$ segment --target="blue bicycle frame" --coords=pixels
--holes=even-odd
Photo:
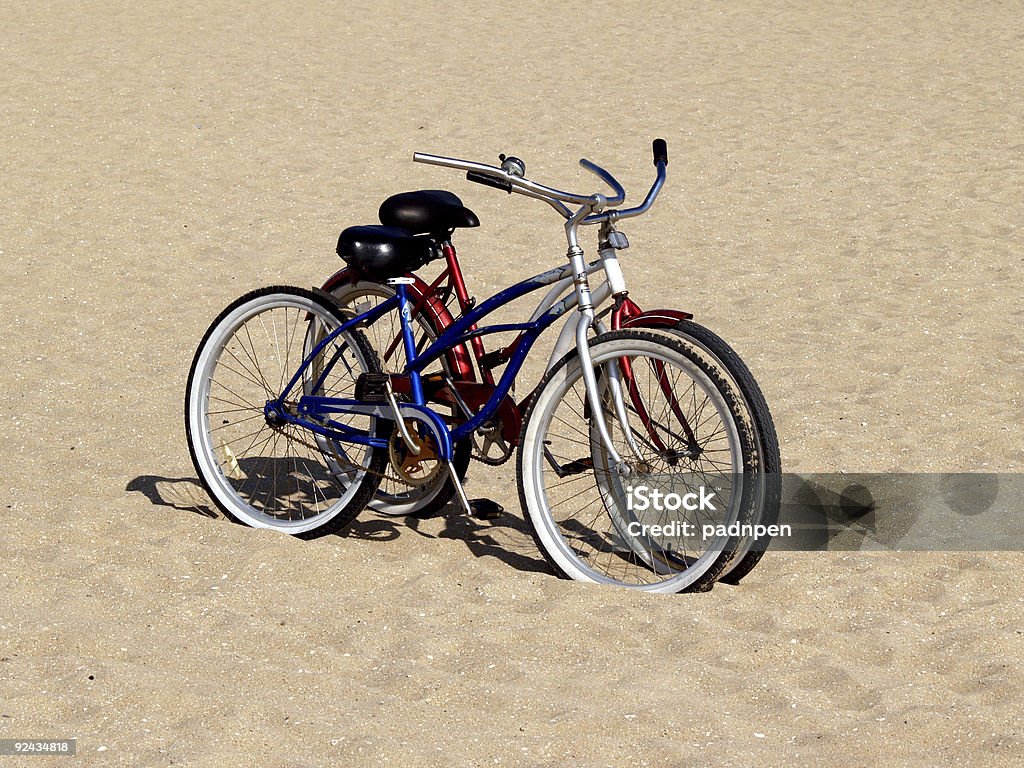
[[[277,399],[267,403],[265,409],[268,415],[304,428],[330,439],[377,447],[386,447],[389,440],[329,419],[329,414],[354,414],[394,420],[394,413],[387,404],[303,394],[299,399],[296,414],[289,413],[284,404],[290,393],[327,346],[342,334],[355,327],[371,324],[388,312],[398,308],[407,363],[403,373],[409,377],[412,403],[401,403],[401,410],[404,415],[424,423],[437,437],[439,458],[451,461],[453,444],[466,438],[494,415],[503,399],[507,396],[533,345],[542,333],[576,304],[575,294],[569,295],[532,321],[473,328],[478,322],[505,305],[542,287],[550,285],[572,274],[572,264],[567,264],[532,277],[499,292],[460,317],[421,353],[416,353],[407,288],[401,279],[393,281],[397,294],[367,311],[346,321],[315,345]],[[520,335],[499,381],[481,410],[454,429],[449,429],[443,419],[426,405],[421,382],[421,371],[450,350],[478,336],[519,330]],[[320,391],[326,378],[341,359],[342,348],[329,360],[311,388],[312,392]]]

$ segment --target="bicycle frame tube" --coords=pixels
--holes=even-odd
[[[296,372],[282,391],[278,400],[283,401],[312,362],[318,357],[325,347],[343,333],[360,324],[370,324],[397,306],[400,299],[396,296],[386,300],[372,309],[345,322],[318,343],[300,365]],[[313,386],[312,391],[318,391],[326,378],[340,359],[337,353],[327,365]]]
[[[518,330],[528,332],[542,322],[544,329],[564,313],[573,304],[567,299],[552,307],[540,316],[531,318],[528,322],[481,328],[474,328],[480,320],[507,304],[539,288],[555,283],[572,274],[572,265],[565,265],[537,275],[501,291],[461,316],[419,355],[409,362],[408,370],[421,370],[442,355],[448,347],[462,344],[475,337],[505,331]],[[551,313],[555,314],[544,322]]]
[[[442,252],[446,260],[447,268],[446,272],[450,277],[451,286],[456,296],[462,315],[470,308],[470,300],[459,261],[454,246],[448,241],[442,245]],[[475,358],[479,364],[485,353],[482,341],[478,335],[471,340],[471,347]],[[488,384],[493,385],[494,379],[491,371],[480,366],[480,370],[483,381]]]
[[[453,323],[454,319],[446,306],[436,294],[443,282],[458,271],[458,263],[449,261],[449,268],[444,270],[429,284],[413,274],[408,274],[415,282],[408,286],[409,296],[413,304],[411,313],[414,318],[421,314],[431,326],[439,331]],[[449,369],[457,380],[476,381],[472,357],[477,352],[461,346],[451,349],[446,355]],[[333,293],[341,286],[348,284],[355,284],[361,281],[376,282],[373,278],[351,267],[346,267],[333,274],[321,287],[326,293]],[[386,361],[403,342],[399,332],[383,352],[382,363]],[[445,287],[443,291],[450,291],[452,287]],[[477,358],[484,353],[481,351]],[[454,261],[454,250],[452,256]]]
[[[408,361],[416,358],[416,347],[412,329],[412,319],[407,292],[407,278],[399,278],[393,282],[397,296],[401,321],[400,323],[406,357]],[[423,407],[425,402],[419,370],[409,370],[411,394],[414,403]]]
[[[411,315],[425,314],[439,334],[454,324],[455,319],[435,297],[437,290],[447,278],[450,284],[443,290],[454,292],[461,312],[466,313],[472,305],[455,248],[449,243],[443,243],[441,249],[446,261],[446,268],[429,284],[415,275],[406,275],[417,282],[408,286]],[[456,380],[475,381],[476,377],[470,361],[470,355],[478,362],[484,383],[494,386],[494,378],[490,369],[479,365],[486,353],[480,333],[469,338],[469,343],[456,345],[446,353],[450,368]],[[550,309],[556,301],[576,298],[571,274],[554,282],[530,317],[531,322],[535,321]],[[575,324],[570,316],[558,337],[546,368],[550,368],[575,346]],[[362,274],[347,268],[334,274],[323,286],[324,291],[333,292],[338,285],[363,279]],[[610,283],[606,279],[591,292],[591,301],[595,308],[604,304],[611,296]],[[382,352],[383,359],[389,359],[404,342],[400,331]],[[601,270],[602,262],[598,260],[587,264],[587,274],[591,275]],[[510,354],[519,340],[517,336],[504,349]]]
[[[550,307],[543,313],[527,322],[478,327],[478,322],[506,304],[542,287],[558,282],[571,273],[571,265],[566,265],[532,277],[498,293],[459,318],[431,345],[422,353],[409,358],[406,371],[411,374],[417,373],[443,354],[447,348],[490,334],[511,331],[520,331],[502,375],[483,408],[470,419],[451,432],[452,441],[456,442],[472,434],[479,426],[492,417],[510,390],[530,350],[543,331],[564,315],[573,304],[570,297]]]
[[[469,420],[452,431],[452,440],[456,442],[471,435],[477,428],[492,417],[510,391],[516,377],[521,369],[532,346],[543,332],[560,317],[560,313],[553,310],[527,328],[516,345],[501,377],[497,383],[493,392],[482,409]]]
[[[522,331],[521,336],[495,389],[481,410],[450,433],[451,441],[456,442],[468,436],[493,415],[509,391],[531,348],[541,333],[562,316],[574,303],[575,294],[555,304],[542,315],[525,323],[504,324],[480,328],[476,325],[480,320],[510,302],[533,291],[560,281],[573,271],[570,264],[534,276],[498,293],[459,318],[421,354],[416,354],[410,338],[404,338],[408,360],[405,372],[417,380],[423,368],[446,353],[449,348],[487,334],[513,330]],[[402,324],[407,331],[411,322],[405,284],[397,284],[395,296],[386,300],[370,310],[348,320],[315,345],[281,393],[278,402],[284,401],[311,364],[333,340],[343,333],[361,324],[368,325],[396,307],[400,307]],[[308,416],[322,416],[328,413],[360,412],[357,402],[304,395],[300,412]],[[340,358],[339,353],[327,365],[311,389],[316,393]],[[354,431],[347,434],[332,433],[335,438],[364,443],[368,439]],[[323,434],[323,427],[302,422],[305,426]]]

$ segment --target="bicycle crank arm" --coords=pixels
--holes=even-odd
[[[445,464],[452,484],[456,492],[460,505],[468,516],[472,516],[473,510],[462,483],[459,478],[456,469],[451,461],[447,461]]]
[[[390,381],[388,381],[385,388],[387,401],[390,406],[401,435],[406,445],[412,454],[419,455],[422,450],[422,446],[414,440],[409,431],[404,418],[400,415],[401,411],[400,406],[390,386]]]

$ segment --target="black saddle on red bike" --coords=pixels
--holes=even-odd
[[[463,206],[460,198],[451,192],[440,190],[422,190],[393,195],[383,202],[379,210],[379,219],[384,226],[403,228],[413,234],[442,235],[456,228],[478,227],[480,223],[476,215],[469,209]]]
[[[414,236],[404,229],[388,226],[355,226],[347,228],[340,234],[336,251],[346,263],[377,279],[396,277],[415,270],[432,260],[440,256],[437,246],[431,238],[424,236]]]

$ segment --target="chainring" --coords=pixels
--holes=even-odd
[[[515,453],[515,447],[505,440],[502,434],[503,430],[503,421],[499,418],[494,418],[476,430],[472,437],[472,459],[488,465],[495,466],[503,464]]]
[[[418,487],[430,483],[444,467],[439,456],[434,438],[430,435],[422,436],[417,433],[414,422],[406,420],[405,424],[410,434],[418,437],[420,444],[420,454],[415,454],[409,449],[397,425],[396,426],[389,441],[389,459],[392,469],[402,481],[412,486]]]

